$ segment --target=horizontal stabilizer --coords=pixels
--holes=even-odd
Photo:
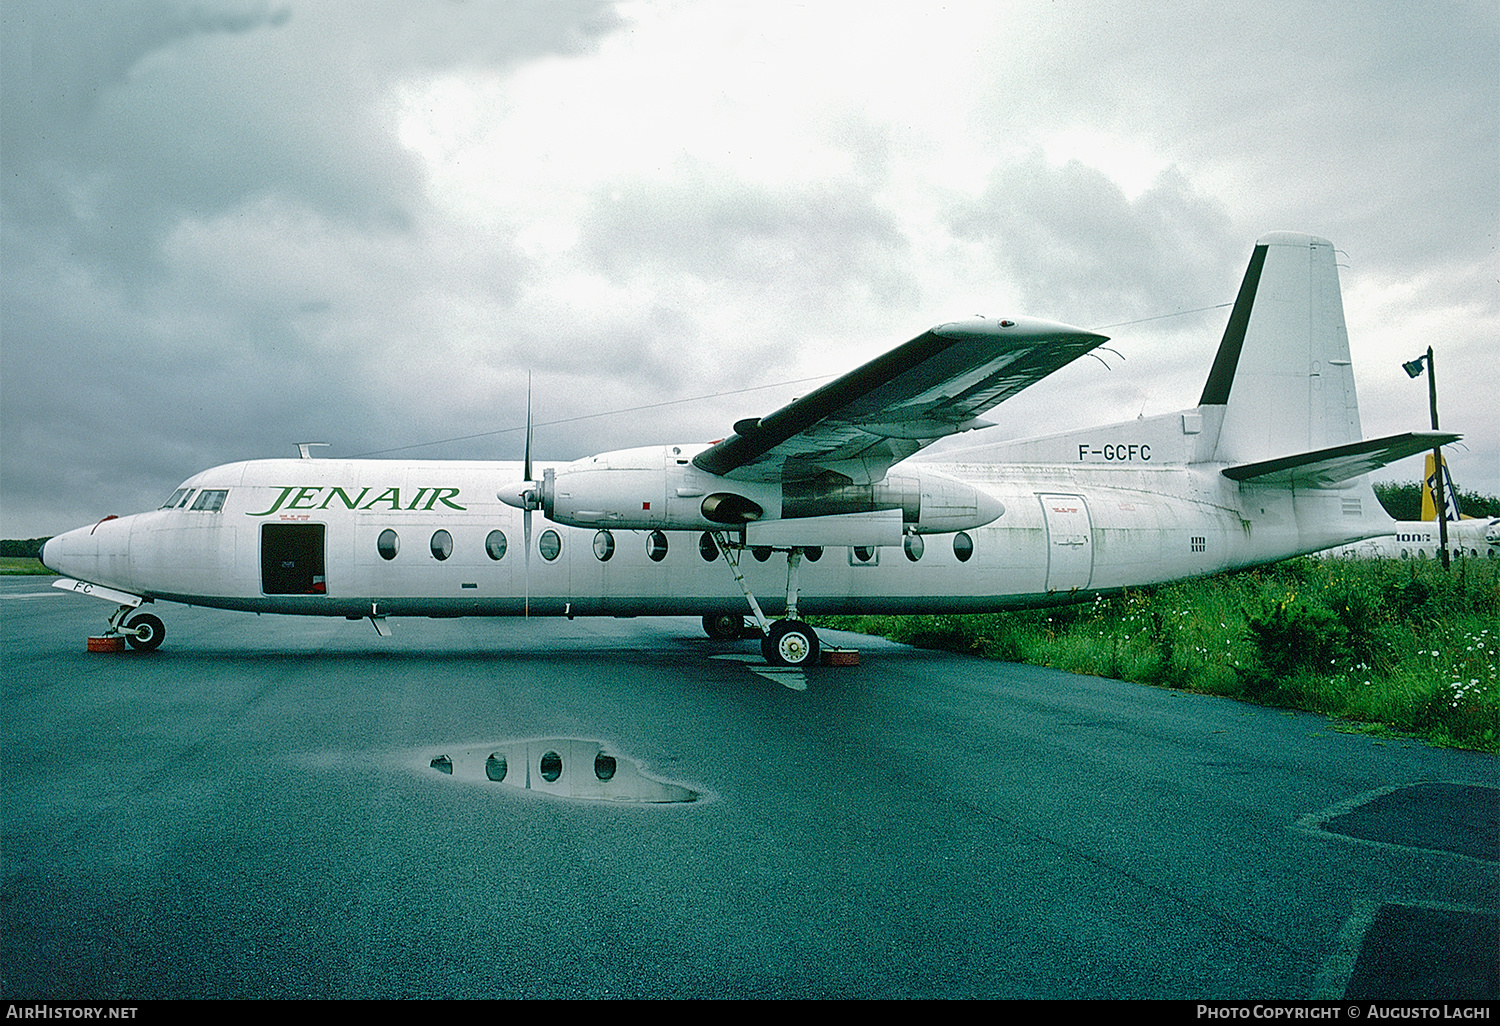
[[[1300,487],[1325,487],[1358,477],[1400,459],[1458,440],[1462,435],[1431,431],[1416,431],[1321,449],[1305,453],[1225,468],[1222,473],[1231,480]]]

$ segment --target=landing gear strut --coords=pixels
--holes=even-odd
[[[766,617],[753,593],[745,582],[739,563],[744,550],[743,544],[732,542],[725,531],[715,531],[712,535],[749,605],[760,634],[762,653],[769,664],[796,667],[816,665],[819,649],[816,631],[798,618],[799,571],[803,552],[799,546],[787,549],[788,558],[785,619],[773,621]],[[732,617],[705,617],[704,624],[711,636],[716,636],[710,626],[710,620],[734,620]]]

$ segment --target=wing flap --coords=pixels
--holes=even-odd
[[[1299,487],[1327,487],[1355,478],[1400,459],[1458,440],[1462,435],[1430,431],[1416,431],[1322,449],[1300,454],[1225,468],[1222,475],[1236,481]]]
[[[1106,336],[1052,322],[1033,319],[977,320],[940,325],[763,418],[736,423],[734,434],[700,453],[692,462],[703,471],[737,480],[778,481],[813,477],[830,470],[847,475],[851,467],[868,480],[879,480],[888,468],[940,437],[987,425],[978,415],[1105,342]]]

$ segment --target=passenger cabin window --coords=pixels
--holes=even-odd
[[[959,532],[953,538],[953,550],[956,558],[961,562],[966,562],[972,557],[974,548],[972,538],[965,532]]]
[[[440,561],[446,560],[452,554],[453,544],[451,534],[445,530],[438,530],[432,536],[430,546],[433,557]]]
[[[486,539],[485,544],[486,553],[493,560],[499,560],[503,558],[507,548],[507,540],[505,534],[498,529],[490,532]]]
[[[218,512],[222,509],[227,495],[227,490],[221,489],[206,489],[201,492],[190,508],[195,511]]]
[[[666,557],[668,550],[668,540],[665,534],[659,530],[654,530],[647,536],[647,554],[652,561],[659,562]]]
[[[559,535],[555,530],[547,529],[540,537],[538,545],[539,552],[544,559],[550,562],[558,558],[561,550],[561,540]]]
[[[599,530],[594,537],[593,546],[595,556],[599,561],[604,562],[611,559],[615,551],[616,546],[612,533],[607,530]]]
[[[391,529],[384,529],[377,539],[377,551],[382,558],[389,561],[395,559],[399,549],[399,539],[396,532]]]

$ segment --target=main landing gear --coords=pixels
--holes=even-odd
[[[813,665],[817,663],[820,645],[815,631],[806,623],[795,619],[783,619],[772,622],[769,633],[761,639],[761,651],[769,664],[798,667]]]
[[[704,615],[702,622],[705,633],[712,639],[722,641],[730,641],[753,636],[761,636],[760,630],[750,624],[744,616],[729,614]]]
[[[761,652],[769,664],[799,668],[817,664],[820,643],[814,629],[798,618],[799,570],[803,552],[799,546],[786,549],[788,557],[786,614],[784,619],[773,621],[766,617],[753,593],[745,582],[739,565],[744,546],[731,540],[726,532],[715,531],[713,537],[750,607],[755,623],[753,628],[743,618],[730,615],[705,616],[703,620],[705,631],[715,639],[728,640],[752,632],[761,636]]]

